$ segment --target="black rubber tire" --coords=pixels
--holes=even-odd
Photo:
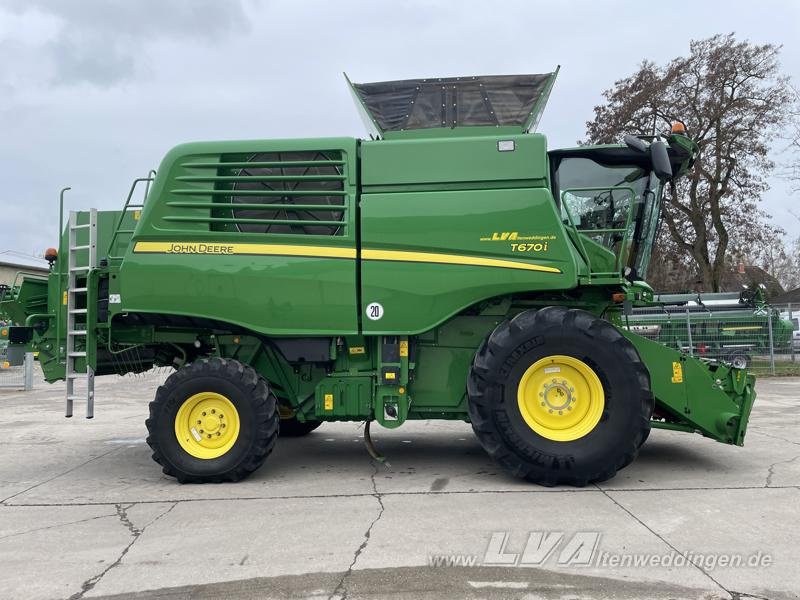
[[[320,421],[299,421],[295,416],[280,420],[280,430],[279,435],[282,437],[301,437],[310,433],[319,427],[323,423]]]
[[[259,468],[273,449],[278,436],[279,422],[276,398],[270,391],[267,382],[250,367],[231,359],[211,358],[199,360],[183,367],[173,374],[158,388],[155,398],[149,405],[150,415],[146,422],[148,433],[147,442],[153,451],[152,458],[161,465],[165,474],[174,477],[181,483],[194,483],[238,481]],[[212,459],[203,459],[192,456],[181,447],[175,433],[175,417],[180,407],[188,397],[203,391],[213,391],[222,394],[232,402],[239,413],[240,429],[235,444],[222,456]]]
[[[500,324],[478,350],[468,376],[469,413],[473,428],[481,444],[491,457],[515,476],[546,486],[563,485],[580,486],[609,479],[619,470],[634,460],[640,446],[649,434],[654,401],[650,388],[649,374],[633,345],[611,324],[585,311],[560,307],[548,307],[537,311],[526,311]],[[569,355],[587,363],[599,377],[604,390],[605,404],[601,419],[589,433],[576,440],[565,442],[551,440],[541,436],[528,426],[521,415],[516,396],[518,385],[526,369],[537,360],[553,354]]]
[[[741,350],[735,350],[723,358],[726,362],[733,363],[734,359],[738,357],[742,357],[744,361],[745,365],[744,369],[748,369],[751,367],[752,359],[751,355],[747,351]]]

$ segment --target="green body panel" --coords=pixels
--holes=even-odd
[[[366,141],[362,143],[362,165],[361,184],[367,194],[373,186],[398,186],[419,187],[436,184],[470,183],[473,187],[490,188],[501,182],[526,182],[525,185],[544,187],[548,178],[547,167],[546,138],[541,134],[519,135],[503,135],[493,132],[489,135],[468,137]],[[514,151],[498,151],[498,145],[501,141],[514,143]]]
[[[532,290],[563,290],[575,287],[577,280],[575,256],[556,212],[551,193],[545,188],[500,189],[366,194],[362,196],[362,248],[413,253],[431,253],[504,260],[522,265],[544,266],[559,272],[543,272],[513,268],[452,264],[367,260],[361,261],[362,306],[379,301],[385,308],[384,317],[378,321],[363,320],[364,331],[370,333],[420,333],[426,331],[467,307],[483,299]]]
[[[161,313],[209,318],[238,325],[260,333],[279,335],[357,334],[356,267],[354,259],[238,254],[139,253],[134,251],[137,242],[190,243],[210,248],[234,244],[276,244],[348,249],[356,253],[356,140],[352,138],[308,139],[184,144],[172,150],[163,160],[152,188],[138,227],[120,268],[119,291],[123,300],[114,312]],[[208,219],[224,219],[225,197],[216,192],[230,192],[231,169],[209,168],[209,164],[245,161],[254,154],[287,152],[322,151],[341,154],[345,216],[340,236],[312,236],[301,234],[266,234],[239,231],[225,223]],[[177,206],[173,203],[196,203],[198,207]]]

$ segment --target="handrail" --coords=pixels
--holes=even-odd
[[[35,320],[41,320],[53,318],[53,313],[34,313],[26,317],[25,326],[30,327]],[[57,337],[56,341],[56,345],[60,347],[60,344]],[[60,353],[60,349],[56,350]]]
[[[152,169],[148,173],[148,178],[150,179],[147,183],[145,187],[144,200],[143,205],[149,195],[150,187],[151,182],[156,178],[157,172]]]
[[[112,250],[117,239],[118,234],[121,233],[120,229],[129,208],[142,208],[149,192],[149,185],[155,178],[151,175],[155,172],[151,170],[148,177],[134,179],[124,205],[114,229],[114,233],[110,241],[105,255],[109,258],[120,258],[111,254]],[[132,205],[131,200],[137,185],[142,182],[148,182],[146,189],[145,198],[141,204]]]
[[[56,359],[60,364],[61,358],[61,343],[60,345],[62,322],[62,316],[63,276],[63,239],[64,221],[63,217],[64,205],[64,196],[67,191],[71,190],[71,187],[65,187],[60,191],[59,198],[58,252],[56,264],[57,270],[58,291],[55,304],[56,326]]]

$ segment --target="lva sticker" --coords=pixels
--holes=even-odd
[[[371,320],[375,321],[379,320],[383,317],[384,311],[383,307],[380,303],[374,302],[369,304],[366,308],[366,316]]]

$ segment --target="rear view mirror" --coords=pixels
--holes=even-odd
[[[644,153],[646,153],[648,149],[648,145],[645,141],[638,137],[633,135],[625,135],[623,139],[624,142],[630,149]]]
[[[651,161],[655,175],[662,181],[665,181],[672,178],[673,172],[667,150],[667,146],[664,142],[656,140],[651,143],[649,148]]]

